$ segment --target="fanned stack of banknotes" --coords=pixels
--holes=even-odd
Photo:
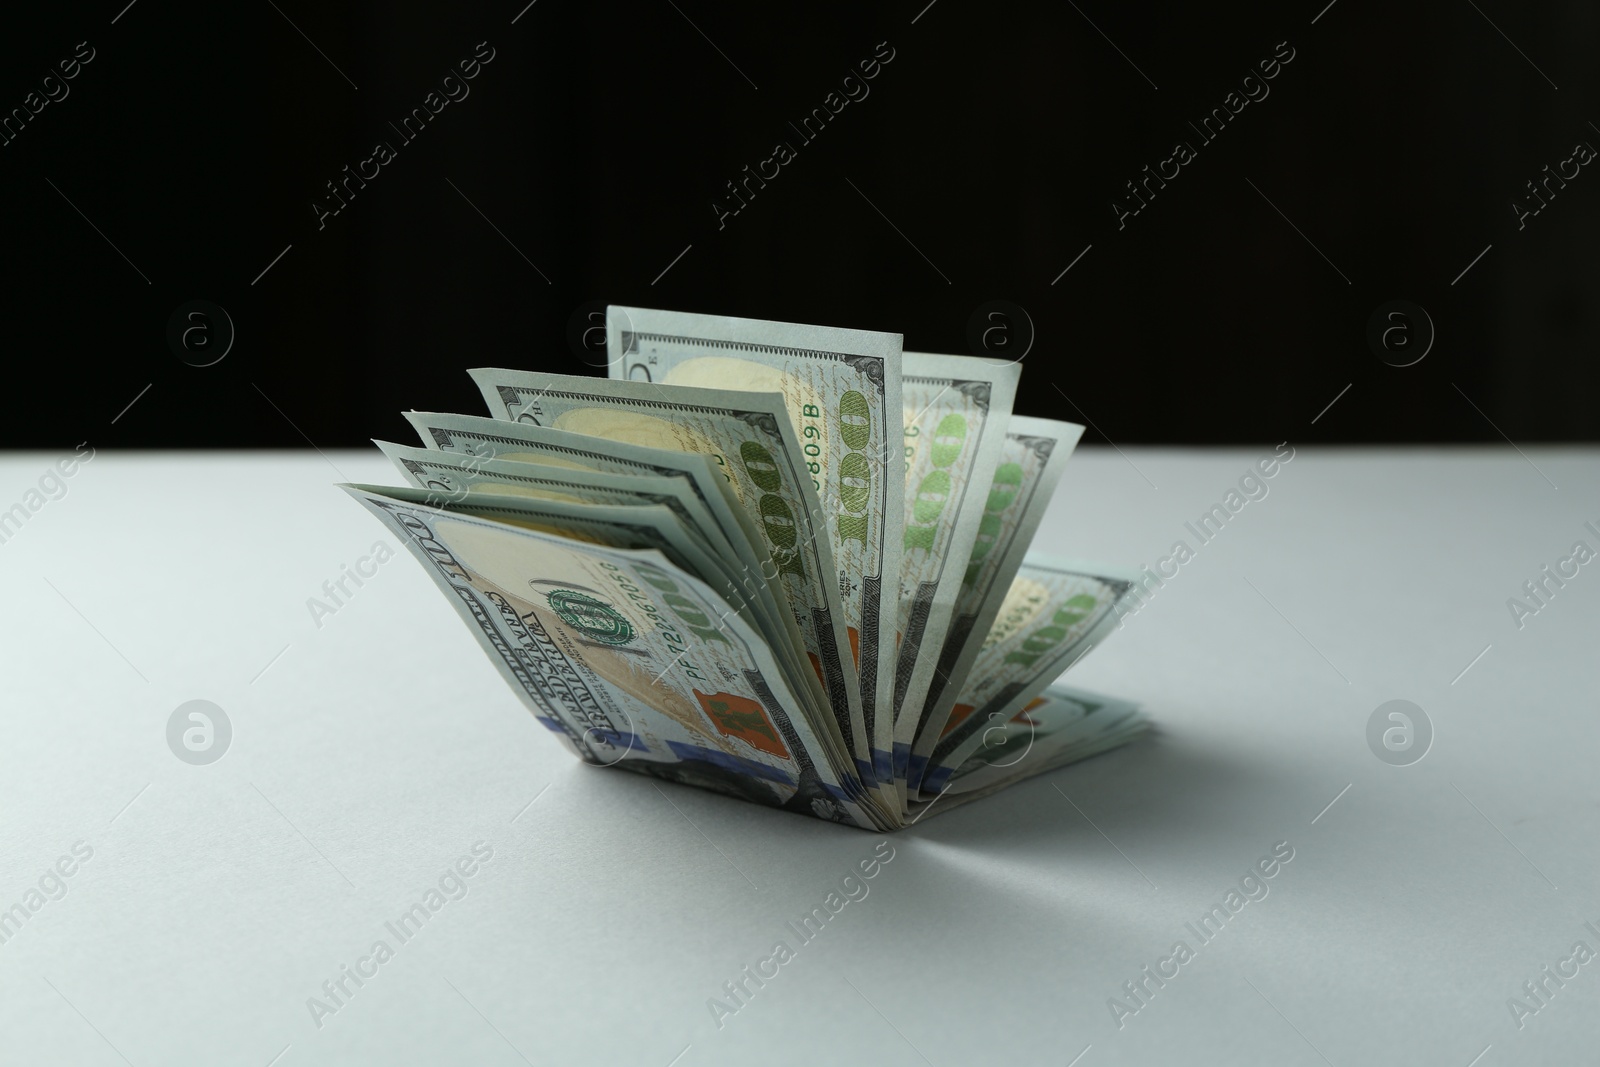
[[[1082,426],[1011,414],[1022,366],[1002,360],[905,352],[897,334],[612,306],[606,313],[608,379],[489,368],[471,371],[492,417],[408,412],[424,448],[378,442],[411,487],[344,486],[420,560],[534,716],[587,763],[615,766],[862,828],[888,830],[1133,739],[1147,724],[1134,704],[1049,685],[1115,627],[1135,572],[1027,552]]]

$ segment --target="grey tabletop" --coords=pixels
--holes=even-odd
[[[1159,729],[1152,737],[890,835],[874,835],[573,762],[507,689],[421,570],[332,482],[394,480],[379,454],[11,454],[0,460],[0,601],[6,605],[0,799],[0,1062],[105,1065],[501,1064],[974,1063],[1534,1064],[1591,1062],[1600,1021],[1600,862],[1595,851],[1600,542],[1600,451],[1568,449],[1300,450],[1269,479],[1246,479],[1273,446],[1219,451],[1080,449],[1037,542],[1055,553],[1152,567],[1141,609],[1069,676],[1072,684],[1141,702]]]

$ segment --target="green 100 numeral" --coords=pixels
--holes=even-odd
[[[797,537],[795,518],[787,502],[775,492],[782,487],[781,473],[770,452],[756,441],[747,441],[740,445],[739,456],[745,471],[763,494],[757,502],[757,511],[770,545],[773,562],[779,572],[805,577],[804,564],[796,547]]]
[[[866,398],[860,391],[851,390],[841,395],[837,413],[841,439],[849,451],[841,458],[838,469],[838,492],[841,510],[837,520],[837,532],[841,541],[854,539],[866,544],[869,537],[868,508],[871,498],[871,468],[863,451],[871,441],[871,412]]]
[[[921,480],[914,495],[911,520],[905,535],[905,548],[933,551],[940,517],[949,498],[951,479],[948,469],[959,457],[966,441],[968,425],[964,416],[953,413],[944,417],[935,429],[930,447],[930,457],[934,467]]]
[[[717,626],[697,605],[682,594],[677,586],[666,573],[646,564],[638,564],[638,573],[643,580],[663,593],[663,599],[690,631],[703,640],[713,640],[730,643],[727,637]]]
[[[1078,594],[1069,599],[1055,614],[1049,624],[1034,631],[1022,643],[1020,649],[1009,653],[1005,656],[1003,662],[1031,668],[1040,657],[1054,648],[1066,635],[1068,629],[1088,616],[1097,605],[1096,598],[1089,594]]]
[[[985,512],[980,521],[973,550],[963,580],[963,585],[971,585],[977,581],[985,559],[998,540],[1003,528],[1002,515],[1015,501],[1020,491],[1023,478],[1023,469],[1019,463],[1005,463],[998,468],[986,505]]]

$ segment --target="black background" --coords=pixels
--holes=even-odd
[[[1090,441],[1189,443],[1593,440],[1597,437],[1593,242],[1600,233],[1600,176],[1587,166],[1520,228],[1512,203],[1581,141],[1600,146],[1594,57],[1600,7],[1455,0],[1399,7],[1358,1],[1229,6],[919,0],[890,4],[539,1],[451,5],[118,0],[50,6],[0,37],[0,112],[10,112],[85,40],[96,56],[0,153],[6,211],[7,447],[349,446],[377,436],[411,440],[399,409],[483,410],[463,368],[489,364],[597,374],[569,344],[569,322],[591,300],[899,331],[910,349],[964,352],[974,310],[996,298],[1024,307],[1036,331],[1019,411],[1091,422]],[[1368,317],[1395,298],[1425,307],[1438,336],[1420,363],[1391,367],[1367,343]],[[225,307],[237,333],[225,358],[191,367],[167,343],[168,317],[195,298]],[[482,42],[495,57],[411,144],[391,128]],[[1212,144],[1190,130],[1282,42],[1295,56]],[[811,144],[791,129],[883,42],[894,56]],[[1111,203],[1184,139],[1199,156],[1120,228]],[[712,203],[784,140],[797,157],[721,227]],[[312,204],[384,140],[397,154],[340,212],[319,221]]]

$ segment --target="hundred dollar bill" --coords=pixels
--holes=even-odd
[[[615,474],[650,480],[664,487],[678,485],[692,496],[698,508],[709,514],[734,549],[727,565],[747,601],[765,605],[781,639],[771,641],[781,660],[796,663],[804,642],[790,607],[776,600],[765,577],[776,572],[767,554],[757,552],[753,526],[709,456],[612,441],[601,444],[586,435],[519,422],[446,413],[410,412],[404,414],[429,449],[455,456],[477,467],[493,460],[564,467],[576,473]],[[811,679],[804,686],[822,704],[829,700],[819,680]]]
[[[716,550],[730,554],[733,549],[685,478],[623,474],[521,460],[491,459],[476,455],[463,455],[383,441],[374,441],[406,479],[417,487],[439,491],[443,500],[455,499],[470,489],[539,498],[597,503],[656,503],[669,507]]]
[[[898,646],[895,686],[895,778],[903,783],[921,712],[962,585],[965,564],[972,552],[1004,439],[1021,369],[1016,363],[970,357],[904,352],[902,364],[903,439],[906,505],[896,630]]]
[[[1006,785],[1073,761],[1110,735],[1124,739],[1130,730],[1143,730],[1147,724],[1133,703],[1057,685],[1048,688],[998,728],[987,729],[981,746],[953,773],[947,790],[954,793],[970,792],[996,785]]]
[[[914,788],[945,725],[945,716],[953,706],[1004,600],[1003,591],[1009,588],[1034,538],[1066,464],[1084,429],[1078,424],[1012,415],[1008,422],[999,460],[986,498],[952,618],[918,722],[907,776]]]
[[[736,554],[741,587],[747,595],[756,596],[773,566],[765,553],[758,553],[759,535],[728,487],[727,479],[717,473],[709,456],[612,440],[602,445],[590,436],[526,423],[448,413],[410,412],[405,413],[427,448],[468,457],[474,462],[497,459],[682,482],[725,536]]]
[[[442,505],[443,509],[586,543],[624,549],[651,548],[716,591],[726,589],[726,583],[717,580],[717,562],[689,535],[669,508],[655,505],[602,505],[469,490],[465,494]],[[713,630],[721,629],[731,613],[743,611],[771,651],[779,674],[794,693],[802,710],[821,725],[825,741],[832,744],[847,767],[852,756],[814,673],[809,673],[797,660],[780,658],[770,633],[761,633],[760,624],[735,592],[724,597],[728,604],[706,623]],[[364,490],[381,492],[397,500],[418,504],[431,504],[440,498],[436,492],[416,489],[357,486]],[[881,814],[887,810],[875,795],[867,800]]]
[[[862,778],[872,780],[870,747],[862,716],[860,687],[850,658],[839,597],[829,580],[837,573],[827,539],[817,536],[812,525],[820,510],[796,436],[778,395],[683,387],[665,392],[647,383],[482,368],[469,371],[496,417],[652,447],[704,453],[712,457],[747,512],[755,519],[777,574],[768,576],[782,588],[795,614],[807,652],[823,682],[842,731],[863,765]]]
[[[657,550],[674,564],[715,589],[719,574],[707,551],[693,539],[670,509],[659,505],[616,505],[542,499],[470,489],[446,501],[437,491],[416,488],[355,485],[364,492],[380,493],[397,501],[471,515],[588,544],[619,548],[647,548]],[[742,603],[723,593],[736,607],[724,610],[710,623],[714,626]]]
[[[764,643],[737,613],[716,628],[708,623],[721,609],[714,593],[656,552],[609,549],[397,499],[380,490],[346,486],[346,490],[408,547],[461,615],[501,674],[537,717],[582,759],[715,790],[733,796],[866,828],[879,826],[860,802],[862,785],[819,736],[772,663]]]
[[[1063,686],[1052,686],[994,733],[1005,736],[970,757],[952,777],[946,790],[929,801],[912,803],[906,822],[911,825],[927,815],[940,814],[995,793],[1024,779],[1085,759],[1127,743],[1148,731],[1149,723],[1135,704]]]
[[[737,558],[732,546],[701,503],[686,476],[618,474],[597,470],[459,454],[376,441],[378,446],[411,484],[440,493],[441,507],[462,498],[469,490],[573,502],[617,504],[658,504],[668,507],[703,545],[722,581],[703,576],[719,592],[750,603],[775,646],[791,636],[779,620],[789,616],[778,612],[764,583],[750,583],[750,590],[769,594],[749,597],[736,570],[727,564]]]
[[[904,485],[898,462],[902,421],[900,335],[778,322],[613,306],[608,309],[608,371],[613,378],[683,387],[710,387],[781,392],[804,449],[803,457],[826,516],[815,524],[828,532],[854,660],[859,666],[862,714],[873,748],[874,776],[887,782],[892,776],[893,710],[895,659],[893,598],[899,587]]]
[[[1026,560],[1013,581],[929,761],[920,786],[923,796],[943,790],[954,770],[983,745],[985,730],[1001,725],[1115,628],[1118,620],[1116,608],[1134,586],[1138,573],[1132,569],[1054,560],[1034,554]]]

